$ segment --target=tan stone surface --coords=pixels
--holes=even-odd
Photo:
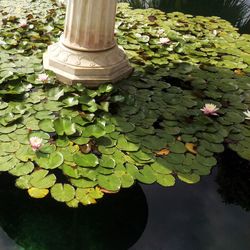
[[[132,69],[122,48],[118,47],[115,41],[114,36],[115,17],[117,0],[69,0],[66,16],[64,33],[58,43],[49,46],[47,53],[44,56],[44,67],[55,72],[59,81],[69,84],[77,82],[82,82],[88,86],[96,86],[104,82],[115,82],[130,75]]]

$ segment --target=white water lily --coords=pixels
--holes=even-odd
[[[32,136],[29,140],[31,146],[33,151],[37,151],[42,145],[42,143],[43,139],[35,136],[33,138]]]
[[[170,39],[166,37],[162,38],[160,38],[159,44],[160,44],[164,45],[169,43],[170,41]]]
[[[0,45],[6,45],[6,42],[5,42],[1,40],[0,41]]]
[[[247,112],[242,112],[244,113],[246,117],[245,118],[246,120],[250,120],[250,110],[245,111]]]

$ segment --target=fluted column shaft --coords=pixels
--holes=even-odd
[[[115,20],[117,0],[69,0],[67,8],[64,33],[62,37],[62,42],[66,47],[77,50],[86,51],[101,51],[109,49],[116,45],[114,37]]]

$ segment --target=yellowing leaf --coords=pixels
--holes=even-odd
[[[110,194],[114,194],[119,192],[117,191],[110,191],[106,189],[102,188],[99,188],[99,190],[103,193]]]
[[[196,149],[195,151],[196,145],[192,143],[186,143],[185,146],[188,151],[194,154],[198,154],[197,153]]]
[[[29,195],[33,198],[38,198],[36,199],[44,198],[49,192],[49,190],[47,189],[42,189],[31,187],[33,188],[28,189],[28,191]]]
[[[245,74],[241,69],[238,69],[234,70],[234,73],[237,75],[241,76],[245,76]]]
[[[170,152],[168,149],[164,148],[165,149],[161,149],[160,151],[155,152],[156,156],[165,156],[169,154]]]

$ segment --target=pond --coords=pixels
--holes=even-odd
[[[123,190],[118,194],[108,196],[94,206],[71,209],[50,199],[36,200],[27,197],[26,193],[13,187],[14,178],[0,174],[0,250],[111,250],[237,250],[246,250],[250,249],[250,190],[250,166],[248,162],[238,158],[234,152],[226,151],[219,160],[218,167],[214,168],[211,176],[204,176],[198,184],[188,185],[179,181],[173,188],[164,188],[158,185],[136,185],[132,188]],[[141,8],[152,6],[165,11],[181,11],[195,15],[217,15],[232,22],[236,26],[240,27],[241,32],[250,33],[250,24],[247,7],[250,3],[246,1],[244,5],[238,3],[242,1],[223,1],[215,0],[205,1],[175,0],[149,1],[131,0],[134,7]]]
[[[231,23],[239,28],[241,32],[246,33],[250,33],[250,0],[212,0],[208,1],[192,0],[134,0],[120,0],[120,2],[128,2],[135,8],[145,8],[149,7],[161,9],[163,11],[167,12],[180,11],[185,13],[194,15],[211,16],[219,16],[224,19],[230,21]]]

